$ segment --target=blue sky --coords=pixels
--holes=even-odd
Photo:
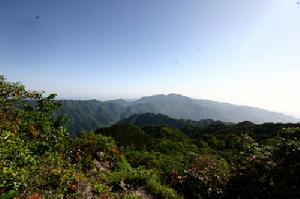
[[[30,89],[57,93],[60,98],[87,99],[94,98],[102,100],[117,98],[132,98],[161,93],[178,93],[196,98],[209,99],[259,107],[290,114],[300,117],[300,96],[298,91],[300,86],[300,5],[294,0],[137,0],[0,0],[0,73],[5,75],[9,81],[20,81]]]

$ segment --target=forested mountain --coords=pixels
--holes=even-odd
[[[224,123],[220,121],[216,121],[209,119],[205,119],[198,121],[189,120],[181,119],[175,119],[168,116],[167,115],[150,113],[144,113],[142,114],[135,114],[123,119],[118,122],[120,124],[132,124],[140,126],[155,125],[165,125],[176,128],[181,129],[191,127],[196,127],[203,128],[207,127],[211,125],[223,124]]]
[[[139,106],[147,104],[149,106],[153,106],[155,111],[147,111],[150,112],[155,112],[162,113],[175,118],[180,119],[189,119],[197,121],[203,119],[209,119],[218,120],[226,122],[234,122],[251,121],[255,123],[274,122],[296,122],[295,118],[278,113],[269,111],[262,109],[246,106],[242,106],[234,105],[227,103],[222,103],[214,101],[208,100],[202,100],[194,99],[180,95],[176,94],[171,94],[167,95],[156,95],[148,97],[144,97],[134,102],[131,107]]]
[[[143,114],[135,114],[127,118],[123,119],[118,122],[118,125],[124,125],[122,126],[130,125],[134,125],[138,126],[142,128],[148,126],[166,126],[178,129],[188,136],[192,137],[196,139],[202,136],[219,135],[228,135],[234,133],[234,134],[247,133],[255,137],[265,138],[269,136],[275,136],[277,132],[283,128],[292,127],[300,127],[300,123],[271,123],[255,124],[249,121],[246,121],[238,123],[225,123],[220,121],[216,121],[209,119],[197,121],[171,118],[167,116],[162,114],[145,113]]]
[[[226,103],[221,103],[208,100],[198,100],[175,94],[170,94],[168,95],[157,95],[146,97],[133,101],[128,101],[120,99],[107,101],[103,102],[95,100],[82,101],[80,100],[61,100],[63,107],[56,111],[56,115],[66,115],[69,119],[67,126],[69,130],[72,134],[76,134],[84,130],[94,130],[98,128],[110,125],[115,123],[134,114],[151,113],[157,113],[164,114],[173,118],[178,119],[193,120],[197,121],[205,119],[209,119],[235,123],[245,121],[251,121],[255,123],[274,122],[298,122],[294,117],[284,115],[280,113],[272,112],[262,109],[245,106],[239,106]]]
[[[82,131],[94,130],[98,128],[112,124],[120,120],[120,116],[122,112],[126,109],[117,103],[106,103],[95,100],[60,100],[63,106],[55,111],[55,115],[65,115],[68,121],[66,125],[70,134],[74,135],[79,133]]]

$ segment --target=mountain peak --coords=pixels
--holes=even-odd
[[[172,96],[181,97],[185,97],[183,95],[174,93],[171,93],[167,94],[167,96],[171,96],[172,98]]]
[[[170,99],[174,100],[181,99],[190,100],[191,98],[184,96],[180,94],[172,93],[168,93],[170,94],[158,94],[150,96],[146,96],[141,98],[135,101],[140,102],[146,102],[154,100],[170,100]]]

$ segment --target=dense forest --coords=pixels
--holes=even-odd
[[[82,131],[79,135],[70,136],[65,126],[67,118],[59,115],[57,110],[63,103],[54,99],[55,95],[44,96],[43,93],[26,90],[22,84],[9,82],[1,75],[0,78],[0,199],[17,198],[39,199],[46,198],[97,198],[101,199],[120,198],[270,198],[300,198],[300,123],[272,123],[256,124],[247,121],[238,123],[227,123],[210,120],[197,121],[176,119],[160,114],[137,114],[122,120],[116,124],[106,127],[100,127],[94,131]],[[100,118],[104,121],[109,121],[109,118]]]

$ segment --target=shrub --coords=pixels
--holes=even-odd
[[[220,197],[223,195],[224,189],[229,180],[230,176],[230,168],[227,162],[223,159],[219,157],[212,155],[203,155],[199,156],[198,160],[193,164],[185,171],[183,175],[179,175],[173,174],[173,178],[171,181],[176,189],[183,193],[185,197],[190,198],[201,198]]]

